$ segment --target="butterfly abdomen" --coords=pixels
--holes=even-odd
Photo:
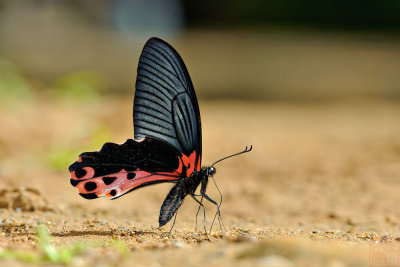
[[[179,180],[177,184],[172,188],[164,201],[160,211],[159,224],[160,227],[164,225],[169,222],[179,208],[183,202],[184,198],[188,195],[193,195],[199,185],[204,179],[205,172],[202,170],[199,172],[196,171],[192,173],[190,177]]]
[[[172,188],[164,201],[160,210],[159,223],[159,227],[161,227],[170,221],[182,203],[184,199],[187,195],[186,187],[185,186],[184,181],[181,180]]]

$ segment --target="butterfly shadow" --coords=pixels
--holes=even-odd
[[[93,236],[111,236],[115,234],[116,233],[112,230],[71,230],[73,231],[59,232],[55,232],[51,233],[52,236],[57,237],[71,237],[88,236],[92,235]]]
[[[70,237],[91,236],[105,236],[103,237],[112,236],[117,236],[122,235],[127,236],[125,235],[133,236],[148,235],[157,234],[158,231],[149,231],[141,230],[143,231],[137,230],[129,230],[121,232],[120,230],[70,230],[72,231],[60,232],[55,232],[51,233],[52,236],[57,237]]]

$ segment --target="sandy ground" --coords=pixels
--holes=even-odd
[[[104,141],[121,142],[133,136],[131,113],[131,97],[125,98],[106,98],[90,103],[74,103],[66,101],[36,101],[0,106],[0,249],[37,250],[35,231],[38,224],[45,224],[53,236],[52,242],[57,248],[79,241],[99,241],[119,239],[131,250],[125,257],[107,246],[90,250],[78,255],[72,265],[119,266],[195,266],[199,265],[218,266],[368,266],[375,261],[376,250],[389,246],[400,251],[400,211],[398,206],[400,182],[400,106],[397,102],[359,99],[311,104],[225,101],[209,102],[200,100],[203,129],[203,164],[209,164],[222,157],[241,150],[250,143],[254,148],[251,153],[217,164],[216,180],[224,196],[222,214],[226,228],[224,234],[216,224],[208,237],[200,230],[203,218],[199,216],[199,228],[195,230],[196,203],[188,198],[179,211],[174,231],[168,236],[169,225],[157,230],[159,209],[171,185],[163,184],[140,189],[114,201],[105,199],[87,200],[81,198],[69,183],[68,161],[56,169],[49,159],[60,151],[95,149]],[[206,205],[208,228],[215,212],[213,205]],[[0,264],[16,266],[27,264],[16,260],[3,260]],[[208,193],[218,200],[218,193],[211,184]]]

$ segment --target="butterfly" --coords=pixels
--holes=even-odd
[[[76,162],[69,166],[71,184],[78,189],[80,195],[87,199],[94,199],[100,197],[115,199],[127,193],[142,187],[154,184],[166,182],[175,183],[161,206],[159,218],[159,228],[169,222],[181,205],[186,196],[190,195],[204,208],[202,203],[203,197],[217,206],[219,215],[219,205],[206,194],[208,181],[216,172],[214,164],[210,167],[201,167],[202,147],[202,139],[200,113],[197,99],[190,76],[182,59],[174,48],[161,39],[153,37],[146,42],[140,57],[138,67],[133,111],[134,133],[134,140],[128,139],[124,144],[105,143],[100,150],[93,152],[86,152],[81,154]],[[250,151],[246,146],[245,151],[223,158],[216,163],[226,158]],[[200,194],[195,193],[200,184]],[[202,196],[201,202],[195,197]]]

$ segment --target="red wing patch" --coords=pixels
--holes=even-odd
[[[196,151],[194,151],[188,156],[186,156],[186,155],[182,153],[182,156],[178,159],[180,159],[178,169],[175,171],[185,177],[190,177],[190,176],[196,168],[196,171],[200,171],[200,155],[197,160],[196,153]],[[196,164],[196,159],[197,161],[197,167]]]
[[[124,170],[120,171],[120,172],[104,176],[86,179],[84,182],[81,177],[79,182],[76,186],[81,195],[86,198],[106,197],[110,199],[114,199],[121,196],[126,193],[140,186],[157,182],[175,181],[180,179],[179,175],[168,173],[150,173],[145,171],[139,170],[131,172],[127,172]],[[71,174],[73,177],[74,175],[72,172]]]
[[[71,184],[77,188],[81,196],[88,199],[91,199],[103,196],[114,199],[141,186],[164,182],[175,182],[180,179],[191,176],[193,172],[200,169],[200,158],[194,150],[189,156],[180,153],[173,147],[167,143],[156,139],[146,138],[138,141],[129,139],[123,144],[106,143],[98,152],[86,152],[81,154],[76,162],[69,167],[71,174]]]
[[[71,181],[76,187],[81,195],[86,198],[106,197],[110,199],[115,199],[140,186],[146,185],[159,182],[173,182],[185,177],[190,177],[194,170],[199,171],[200,169],[200,156],[197,160],[195,150],[188,156],[182,154],[179,161],[179,167],[173,173],[163,172],[158,172],[152,173],[141,170],[131,171],[128,172],[124,170],[108,175],[95,177],[95,170],[91,167],[84,167],[79,171],[81,172],[78,176],[75,171],[71,171]]]

